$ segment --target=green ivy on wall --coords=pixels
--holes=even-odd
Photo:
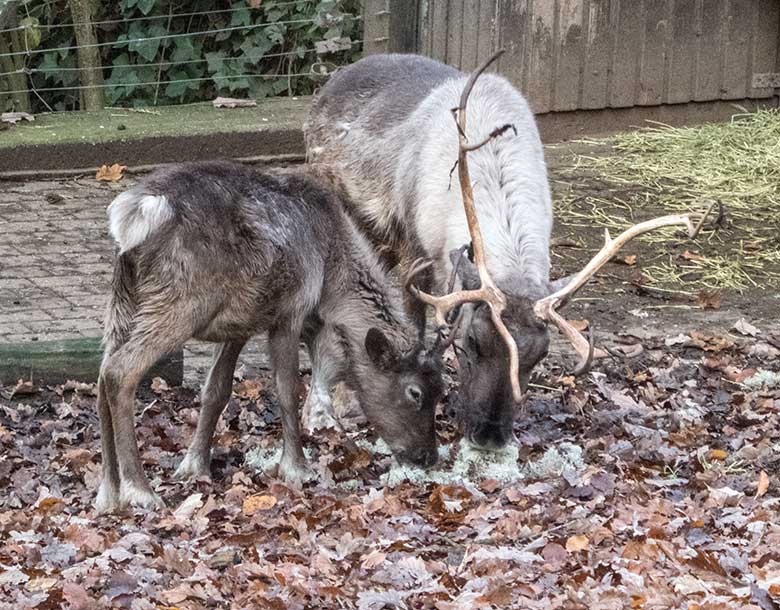
[[[106,105],[142,106],[196,102],[212,99],[218,95],[259,98],[277,95],[305,95],[313,92],[323,65],[327,71],[356,59],[359,53],[362,24],[360,0],[122,0],[108,3],[94,3],[94,18],[100,47],[104,76]],[[76,46],[73,28],[64,26],[71,22],[67,0],[26,0],[19,10],[20,24],[26,25],[25,34],[31,49],[53,49],[27,57],[31,89],[44,90],[30,97],[36,111],[78,109],[80,91],[66,88],[80,85],[76,49],[56,50]]]

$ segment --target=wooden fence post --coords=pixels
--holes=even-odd
[[[413,53],[418,52],[418,23],[419,7],[422,0],[364,0],[364,41],[363,46],[364,54],[385,53]]]
[[[0,71],[10,74],[0,78],[0,111],[10,110],[26,112],[30,112],[30,105],[27,87],[27,75],[22,70],[24,66],[24,55],[9,56],[8,54],[25,50],[18,30],[0,34]],[[0,6],[0,29],[10,29],[18,25],[17,13],[18,2],[12,1]],[[2,91],[19,91],[19,93],[9,94]]]
[[[104,105],[103,78],[99,47],[94,46],[98,42],[95,30],[92,24],[92,0],[69,0],[78,50],[78,60],[80,71],[80,84],[86,88],[81,90],[82,109],[89,111],[101,110]]]

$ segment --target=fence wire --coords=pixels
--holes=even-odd
[[[226,45],[226,56],[210,57],[205,48],[219,48],[219,43],[239,32],[247,35],[256,30],[278,26],[282,32],[301,32],[301,28],[288,30],[286,26],[311,26],[303,29],[312,33],[317,27],[329,34],[346,22],[360,22],[363,15],[336,11],[334,16],[327,12],[306,18],[282,19],[238,25],[225,25],[227,16],[242,11],[254,19],[263,12],[296,5],[296,9],[290,9],[287,16],[298,17],[303,0],[289,0],[284,2],[265,3],[260,8],[243,5],[227,8],[141,16],[124,19],[108,19],[31,25],[27,1],[22,4],[27,12],[29,22],[0,30],[0,70],[0,101],[19,95],[34,95],[46,109],[51,110],[52,99],[58,100],[58,107],[76,104],[76,99],[66,93],[97,89],[113,89],[108,95],[110,99],[133,99],[132,94],[138,88],[212,82],[216,89],[260,91],[260,95],[276,94],[282,85],[289,95],[300,89],[300,84],[293,85],[293,79],[308,79],[310,89],[338,65],[327,60],[332,54],[357,52],[364,41],[359,37],[323,36],[322,40],[303,39],[315,43],[286,50],[289,41],[282,39],[271,44],[283,46],[280,51],[234,55],[241,47]],[[126,52],[134,59],[146,59],[138,48],[145,43],[159,43],[157,59],[137,63],[107,63],[97,68],[89,65],[72,66],[78,51],[89,48],[112,49],[113,57]],[[54,31],[86,25],[96,28],[98,39],[95,43],[36,48],[41,35],[34,30]],[[101,27],[125,24],[119,38],[128,34],[132,23],[167,20],[166,34],[159,34],[160,26],[154,26],[151,36],[138,36],[112,41],[100,40]],[[170,32],[172,20],[202,18],[222,15],[222,27],[181,32]],[[202,49],[202,55],[179,59],[164,59],[172,40],[193,39],[210,40],[210,47],[200,43],[189,44],[190,48]],[[186,95],[209,91],[214,88],[189,87],[182,93],[164,93],[163,100],[177,95],[183,102]],[[103,72],[104,82],[77,82],[96,69]],[[267,60],[280,60],[264,71],[252,72],[251,67],[259,67]],[[274,80],[280,84],[259,89],[252,82]],[[2,45],[2,36],[15,35],[18,42]],[[157,72],[157,79],[149,79],[149,69]],[[247,79],[250,84],[229,84]],[[153,103],[157,104],[159,93],[155,90]],[[312,11],[321,6],[313,1]],[[68,63],[72,65],[47,65],[51,63]],[[57,86],[44,86],[47,80]],[[50,61],[51,54],[57,54],[58,58]],[[66,95],[55,96],[41,95],[58,93]],[[208,63],[209,69],[197,68]],[[300,69],[283,71],[283,67]],[[168,70],[172,78],[164,78]],[[115,28],[109,35],[118,35]],[[73,35],[66,34],[63,42]]]

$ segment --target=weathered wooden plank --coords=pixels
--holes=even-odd
[[[463,11],[464,0],[448,0],[447,46],[446,51],[446,63],[452,66],[461,67],[461,56],[464,30]]]
[[[0,344],[0,382],[7,385],[15,383],[19,379],[32,379],[36,383],[56,384],[69,380],[92,382],[97,380],[103,352],[100,337],[58,341],[33,342],[20,344]],[[179,351],[160,360],[143,379],[148,380],[156,376],[163,377],[169,384],[180,385],[183,379],[183,353]]]
[[[489,23],[483,33],[483,25],[480,20],[480,4],[479,0],[463,0],[462,5],[462,24],[460,63],[461,69],[465,71],[471,71],[477,67],[477,56],[479,40],[481,36],[490,36]]]
[[[580,107],[586,109],[596,109],[605,108],[608,104],[608,93],[609,75],[611,64],[611,54],[613,39],[613,25],[611,17],[612,0],[589,0],[587,7],[587,25],[585,63],[582,78],[582,91]]]
[[[694,101],[707,101],[720,99],[721,92],[723,49],[722,45],[724,22],[724,12],[726,0],[697,0],[697,11],[700,19],[697,57],[695,74],[694,95]]]
[[[656,105],[663,102],[670,27],[668,10],[670,0],[644,0],[644,41],[642,47],[641,64],[639,80],[639,89],[636,104],[641,105]]]
[[[448,13],[449,0],[429,0],[429,10],[431,14],[431,31],[432,35],[431,46],[431,56],[441,61],[446,62],[447,58],[447,51],[449,20]]]
[[[546,112],[552,109],[552,92],[554,80],[554,35],[556,7],[556,3],[551,0],[530,0],[531,11],[529,17],[532,21],[531,27],[526,90],[526,95],[533,111],[537,113]]]
[[[758,0],[754,16],[754,23],[753,27],[755,31],[752,70],[752,74],[771,73],[780,71],[780,65],[778,61],[780,50],[780,2],[776,0]],[[752,88],[752,81],[748,95],[755,98],[772,97],[774,93],[773,88]]]
[[[418,45],[418,0],[394,0],[391,5],[391,11],[389,18],[388,35],[389,39],[387,47],[389,53],[411,53],[416,52]]]
[[[613,21],[615,38],[613,48],[612,71],[610,82],[610,94],[609,105],[616,108],[634,106],[637,96],[643,26],[643,12],[634,0],[615,0],[616,6],[613,10],[615,17]]]
[[[476,66],[489,58],[492,53],[500,47],[497,44],[499,32],[497,20],[498,0],[483,0],[479,2],[479,27],[477,49]],[[524,4],[524,1],[517,4]]]
[[[521,92],[526,93],[527,83],[527,73],[531,48],[530,40],[531,24],[531,17],[528,0],[499,0],[497,10],[498,46],[506,50],[498,62],[498,71],[512,82]]]
[[[578,108],[579,103],[585,44],[583,28],[583,5],[585,0],[557,0],[557,37],[554,79],[553,109],[559,111],[574,110]]]
[[[746,97],[748,90],[748,73],[752,74],[752,48],[754,0],[729,0],[725,24],[724,54],[723,67],[722,99],[737,99]]]
[[[694,70],[696,61],[697,39],[697,27],[696,2],[692,0],[675,0],[672,15],[672,32],[670,44],[670,55],[669,62],[667,103],[684,103],[693,99],[694,89]]]
[[[363,7],[363,23],[364,27],[363,38],[363,54],[366,55],[387,52],[389,39],[389,18],[390,14],[387,8],[387,3],[382,0],[365,0]]]

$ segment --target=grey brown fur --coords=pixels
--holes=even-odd
[[[119,197],[109,206],[110,225],[122,253],[117,258],[105,329],[105,353],[100,375],[98,400],[103,452],[103,476],[96,507],[104,511],[132,504],[150,507],[162,504],[144,475],[133,429],[134,390],[145,371],[162,355],[175,350],[192,337],[217,343],[213,364],[203,389],[197,430],[176,476],[185,477],[209,476],[211,439],[219,417],[230,396],[234,366],[243,346],[251,336],[267,330],[270,355],[282,412],[284,442],[279,475],[297,483],[305,476],[305,463],[299,435],[298,408],[298,344],[303,339],[310,352],[321,402],[331,385],[343,379],[356,390],[365,414],[401,460],[429,466],[437,459],[433,411],[442,391],[440,354],[426,351],[418,340],[415,327],[405,319],[399,290],[391,284],[369,246],[343,211],[335,183],[325,172],[270,177],[233,164],[214,162],[178,166],[155,173]]]
[[[372,55],[336,72],[316,96],[305,126],[308,160],[333,167],[345,183],[351,201],[349,212],[381,251],[387,265],[399,263],[406,272],[418,257],[430,258],[435,263],[427,275],[422,274],[415,283],[424,292],[442,292],[453,266],[448,255],[470,239],[462,204],[457,171],[452,172],[458,153],[458,135],[451,111],[457,107],[468,75],[434,60],[414,55]],[[476,82],[468,101],[468,142],[480,142],[495,129],[509,123],[515,128],[468,155],[477,213],[485,243],[488,272],[509,301],[504,318],[520,352],[520,386],[525,389],[532,369],[546,355],[549,339],[545,325],[535,316],[530,305],[554,289],[549,280],[549,243],[552,224],[552,209],[543,150],[535,122],[526,101],[506,80],[495,74],[483,74]],[[461,378],[459,400],[466,438],[479,448],[501,447],[511,439],[514,402],[510,388],[506,348],[492,324],[486,305],[464,305],[467,318],[459,352]],[[474,265],[465,259],[460,266],[461,287],[469,287],[469,276],[476,277]],[[407,300],[411,312],[422,330],[426,314],[422,304]]]

